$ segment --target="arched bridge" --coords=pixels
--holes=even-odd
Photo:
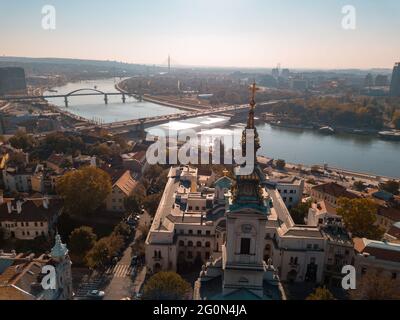
[[[68,97],[85,96],[104,96],[104,100],[105,104],[108,104],[108,96],[116,96],[118,95],[122,97],[122,102],[125,103],[126,101],[126,96],[132,96],[140,100],[142,99],[141,95],[128,93],[123,91],[111,92],[104,92],[100,90],[92,88],[81,88],[83,89],[78,89],[70,92],[66,94],[42,95],[35,96],[29,95],[31,96],[8,96],[0,97],[0,100],[11,101],[30,101],[40,99],[64,98],[65,106],[68,107]]]
[[[69,93],[64,96],[68,96],[75,95],[80,92],[89,91],[96,92],[98,94],[105,95],[106,93],[102,91],[96,89],[90,88],[81,88],[83,89],[79,89],[69,92],[71,93]]]

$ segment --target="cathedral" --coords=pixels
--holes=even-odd
[[[299,226],[295,225],[283,200],[275,185],[269,181],[258,165],[256,154],[260,147],[260,141],[254,122],[256,87],[254,83],[246,129],[243,133],[242,146],[246,151],[246,136],[249,131],[254,139],[254,171],[247,175],[237,175],[234,179],[224,176],[216,180],[213,175],[204,172],[199,168],[188,166],[172,167],[170,171],[165,189],[146,241],[146,263],[149,270],[153,272],[172,270],[179,273],[198,268],[201,272],[195,284],[194,298],[201,300],[225,299],[229,300],[244,299],[253,299],[275,300],[286,299],[281,281],[299,282],[304,281],[321,282],[323,274],[324,252],[326,238],[318,226]]]

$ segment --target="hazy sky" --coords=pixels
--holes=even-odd
[[[173,61],[181,65],[227,66],[248,67],[271,67],[281,63],[283,67],[328,68],[352,68],[393,67],[395,61],[400,61],[400,0],[394,0],[175,0],[32,0],[26,1],[0,0],[0,55],[40,57],[59,57],[113,60],[136,63],[164,64],[170,52]],[[42,7],[48,3],[56,8],[56,30],[48,31],[42,29]],[[356,9],[356,30],[346,30],[342,29],[342,9],[343,5],[353,5]]]

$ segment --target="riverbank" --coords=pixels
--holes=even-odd
[[[286,128],[291,129],[308,130],[312,130],[318,132],[322,134],[349,134],[361,136],[368,136],[383,139],[383,140],[400,141],[400,130],[390,130],[382,131],[374,129],[362,129],[346,127],[324,127],[330,129],[329,132],[326,130],[322,132],[323,126],[317,126],[297,124],[292,124],[280,122],[264,120],[264,123],[268,124],[274,127]]]

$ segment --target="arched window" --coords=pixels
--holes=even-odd
[[[180,241],[179,242],[179,246],[181,246],[181,247],[185,245],[184,241],[182,240]]]
[[[198,247],[202,247],[202,244],[199,240],[196,245]]]
[[[191,241],[188,242],[188,247],[193,247],[193,242]]]
[[[209,248],[211,246],[210,242],[206,242],[205,244],[206,248]]]

